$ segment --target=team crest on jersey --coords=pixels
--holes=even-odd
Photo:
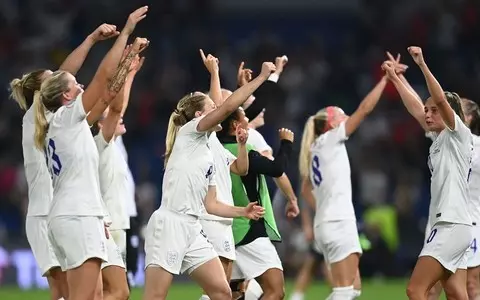
[[[167,252],[167,264],[170,266],[175,265],[178,259],[178,253],[175,251],[171,251],[171,250]]]
[[[229,241],[227,240],[225,241],[224,242],[224,246],[223,244],[224,248],[225,253],[226,252],[230,252],[231,250],[231,246]]]

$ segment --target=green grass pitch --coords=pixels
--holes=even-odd
[[[402,300],[407,299],[405,292],[406,281],[400,280],[395,281],[364,282],[361,297],[358,299],[371,300]],[[0,287],[0,300],[37,300],[49,299],[48,291],[41,291],[37,290],[27,291],[21,291],[15,288],[5,287]],[[178,283],[173,285],[169,292],[167,299],[176,300],[195,300],[199,299],[200,293],[200,289],[195,285],[191,283]],[[312,300],[325,299],[329,292],[328,287],[319,282],[315,282],[307,292],[305,300]],[[141,300],[142,289],[136,289],[132,291],[130,300]],[[287,300],[292,288],[292,282],[287,282]],[[441,299],[444,300],[443,296]]]

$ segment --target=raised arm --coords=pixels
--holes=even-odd
[[[425,121],[424,112],[424,106],[422,102],[416,94],[412,93],[412,90],[405,85],[405,84],[397,74],[395,70],[395,64],[390,61],[385,61],[381,68],[385,71],[388,78],[393,84],[397,90],[401,98],[403,103],[407,110],[417,121],[422,127],[426,131],[428,131]]]
[[[443,120],[447,126],[451,129],[455,129],[455,112],[447,101],[443,90],[441,86],[429,69],[426,63],[425,63],[421,48],[413,46],[408,48],[408,50],[415,62],[420,68],[425,78],[429,92],[431,96],[433,101],[436,105]]]
[[[111,49],[106,55],[98,67],[97,71],[88,87],[86,89],[82,97],[83,104],[85,112],[89,113],[95,105],[100,95],[106,92],[108,81],[112,82],[114,79],[118,79],[118,72],[121,68],[126,74],[126,70],[119,67],[119,63],[126,45],[128,38],[135,28],[136,24],[146,17],[146,13],[149,7],[144,6],[131,13],[125,26],[120,33]],[[96,109],[95,114],[92,118],[97,121],[103,112],[103,111],[100,112]],[[106,103],[105,108],[110,103]],[[120,87],[117,92],[120,90],[121,86]]]
[[[248,152],[246,145],[248,138],[248,131],[238,126],[236,129],[236,137],[237,141],[238,149],[237,159],[232,163],[230,167],[230,171],[235,174],[242,176],[244,176],[248,174],[249,165]]]
[[[262,70],[259,76],[255,78],[255,79],[236,90],[231,96],[227,98],[221,106],[205,116],[202,120],[200,120],[197,126],[197,130],[201,132],[209,130],[216,125],[222,122],[232,113],[245,102],[250,95],[262,84],[275,69],[275,65],[269,62],[265,62],[262,66]]]
[[[345,124],[345,130],[346,136],[350,136],[358,127],[368,114],[370,114],[377,104],[383,92],[387,82],[387,79],[384,75],[377,84],[362,101],[357,109],[347,120]]]
[[[251,120],[252,125],[257,125],[253,122],[258,122],[258,120],[255,120],[264,110],[267,104],[272,103],[279,103],[283,102],[286,98],[286,93],[277,83],[288,61],[287,55],[283,55],[285,56],[275,58],[275,64],[276,68],[275,72],[270,75],[267,81],[264,82],[255,92],[255,99],[249,107],[244,107],[246,116]],[[258,128],[257,126],[252,128]]]
[[[103,114],[106,108],[110,105],[110,110],[118,114],[119,119],[122,115],[123,107],[126,96],[128,99],[133,81],[133,77],[127,78],[133,61],[138,60],[138,53],[147,47],[149,43],[145,38],[136,38],[131,50],[126,56],[125,58],[118,67],[113,77],[109,82],[107,87],[109,93],[117,95],[116,97],[111,99],[117,99],[115,104],[112,106],[109,101],[99,101],[95,106],[87,117],[87,121],[90,125],[96,122]],[[127,83],[127,86],[123,86]]]
[[[113,138],[115,134],[116,128],[120,119],[123,115],[124,109],[124,105],[128,101],[124,100],[129,98],[132,84],[135,75],[132,70],[138,66],[141,62],[141,60],[137,54],[133,60],[131,64],[130,71],[127,76],[124,84],[121,90],[117,95],[110,105],[108,113],[106,118],[103,123],[102,132],[105,141],[109,141]]]
[[[145,61],[145,57],[139,57],[137,54],[134,59],[132,63],[128,74],[127,75],[127,81],[131,81],[133,83],[135,77],[138,72],[142,67]],[[123,117],[124,116],[129,103],[131,88],[132,84],[128,85],[125,84],[124,89],[124,96],[123,100],[124,102],[122,108],[121,117]]]
[[[96,42],[104,40],[115,37],[119,35],[115,25],[106,24],[104,23],[97,28],[71,53],[68,56],[59,68],[61,70],[67,71],[74,75],[79,71],[85,60],[89,52],[93,46]]]
[[[210,84],[209,97],[213,100],[217,107],[221,106],[223,104],[223,100],[220,81],[219,68],[219,59],[210,54],[209,53],[206,57],[202,49],[200,49],[200,54],[203,62],[206,68],[210,74]]]

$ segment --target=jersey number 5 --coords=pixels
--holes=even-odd
[[[319,160],[318,156],[314,155],[312,161],[312,165],[313,181],[316,186],[319,186],[322,180],[322,176],[319,168],[320,166]]]
[[[55,143],[53,139],[49,139],[48,144],[46,147],[46,151],[45,151],[47,159],[47,165],[49,168],[50,173],[57,176],[59,175],[62,168],[62,165],[59,157],[55,152],[56,148]]]

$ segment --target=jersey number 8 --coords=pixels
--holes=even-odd
[[[62,168],[62,165],[59,157],[55,152],[56,148],[55,143],[53,139],[49,139],[48,144],[47,146],[46,144],[45,154],[46,152],[47,165],[52,176],[54,175],[58,176],[59,175]]]
[[[313,181],[316,186],[318,186],[320,185],[322,180],[322,176],[319,168],[320,166],[319,160],[318,156],[314,155],[312,161],[312,167]]]

